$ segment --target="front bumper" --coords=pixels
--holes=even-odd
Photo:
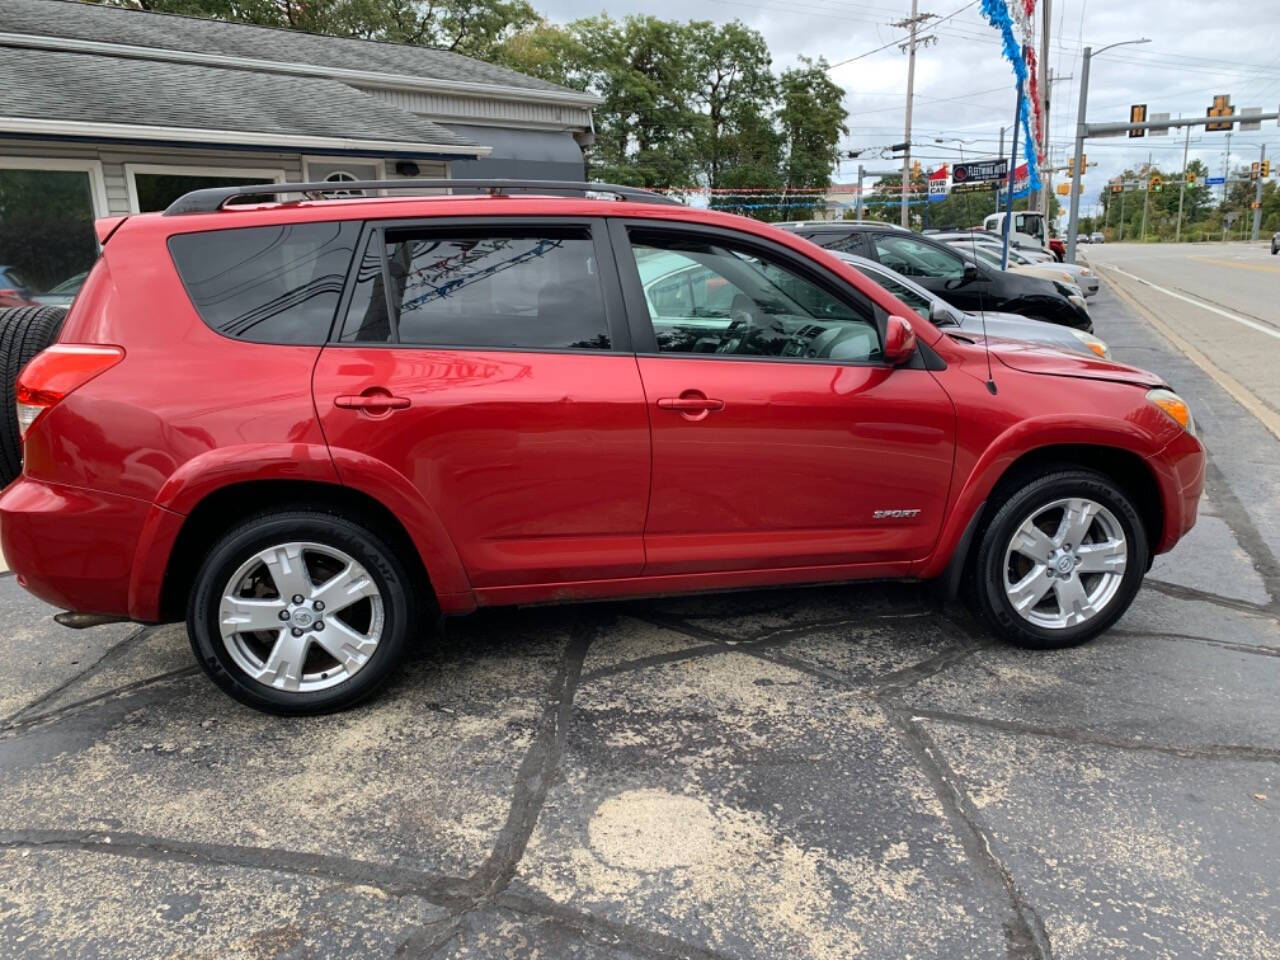
[[[1156,469],[1163,505],[1164,520],[1161,538],[1151,551],[1156,554],[1168,552],[1194,525],[1197,519],[1199,503],[1204,489],[1207,459],[1203,445],[1191,433],[1181,432],[1153,459],[1152,464]]]
[[[21,585],[38,598],[68,611],[129,617],[129,590],[137,543],[152,505],[137,499],[19,477],[0,496],[0,539],[5,557]]]

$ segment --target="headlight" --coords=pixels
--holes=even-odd
[[[1080,310],[1087,310],[1086,302],[1082,296],[1075,294],[1068,295],[1069,302]]]
[[[1170,390],[1159,388],[1149,391],[1146,395],[1147,401],[1161,409],[1167,415],[1194,436],[1195,432],[1194,421],[1189,407],[1185,401]]]
[[[1092,276],[1093,272],[1087,267],[1082,267],[1080,271],[1080,276]]]
[[[1072,335],[1100,358],[1110,360],[1111,356],[1108,345],[1104,341],[1097,337],[1082,331],[1070,330]]]

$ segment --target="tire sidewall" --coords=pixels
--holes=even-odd
[[[1128,496],[1104,476],[1088,471],[1072,471],[1053,474],[1031,482],[1013,492],[999,509],[985,532],[978,556],[977,585],[979,603],[984,616],[1002,636],[1021,646],[1043,649],[1073,646],[1088,641],[1113,625],[1126,611],[1141,585],[1146,569],[1149,549],[1142,521]],[[1123,529],[1128,549],[1125,572],[1119,588],[1104,611],[1085,623],[1059,630],[1040,627],[1026,620],[1015,611],[1005,592],[1003,567],[1008,544],[1019,525],[1040,506],[1069,497],[1083,497],[1100,503],[1114,515]]]
[[[369,696],[387,679],[403,657],[414,618],[414,610],[406,573],[394,552],[372,532],[344,518],[319,512],[303,512],[257,517],[229,533],[216,544],[201,567],[189,598],[187,622],[192,648],[201,667],[220,688],[239,701],[260,710],[282,714],[312,714],[344,709]],[[329,689],[304,693],[283,692],[257,682],[236,665],[223,642],[219,627],[219,611],[222,591],[236,570],[253,554],[272,545],[295,541],[307,541],[339,548],[360,562],[376,582],[382,597],[384,617],[382,638],[370,659],[353,677]]]

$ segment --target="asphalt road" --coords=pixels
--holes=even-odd
[[[1279,503],[1280,440],[1106,288],[1092,301],[1098,328],[1120,358],[1162,372],[1194,406],[1212,459],[1201,523],[1173,554],[1159,559],[1132,609],[1107,636],[1076,650],[1033,654],[991,642],[961,608],[940,609],[928,589],[883,584],[488,613],[453,622],[374,703],[338,716],[292,721],[257,715],[222,696],[195,670],[181,626],[64,631],[7,576],[0,581],[0,956],[208,957],[815,958],[1280,957],[1280,522],[1263,502]]]
[[[1079,248],[1088,261],[1102,268],[1109,280],[1135,299],[1160,323],[1206,359],[1211,367],[1244,388],[1272,419],[1280,432],[1280,321],[1280,256],[1271,256],[1268,242],[1259,244],[1235,243],[1195,244],[1106,244]]]

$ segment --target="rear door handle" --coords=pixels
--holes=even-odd
[[[723,400],[704,397],[681,396],[677,398],[661,398],[656,401],[659,408],[683,412],[711,412],[723,410],[725,404]]]
[[[410,407],[411,403],[410,398],[391,395],[383,391],[375,392],[368,391],[364,394],[358,395],[340,395],[334,398],[334,406],[339,408],[369,411],[383,411],[403,409]]]

